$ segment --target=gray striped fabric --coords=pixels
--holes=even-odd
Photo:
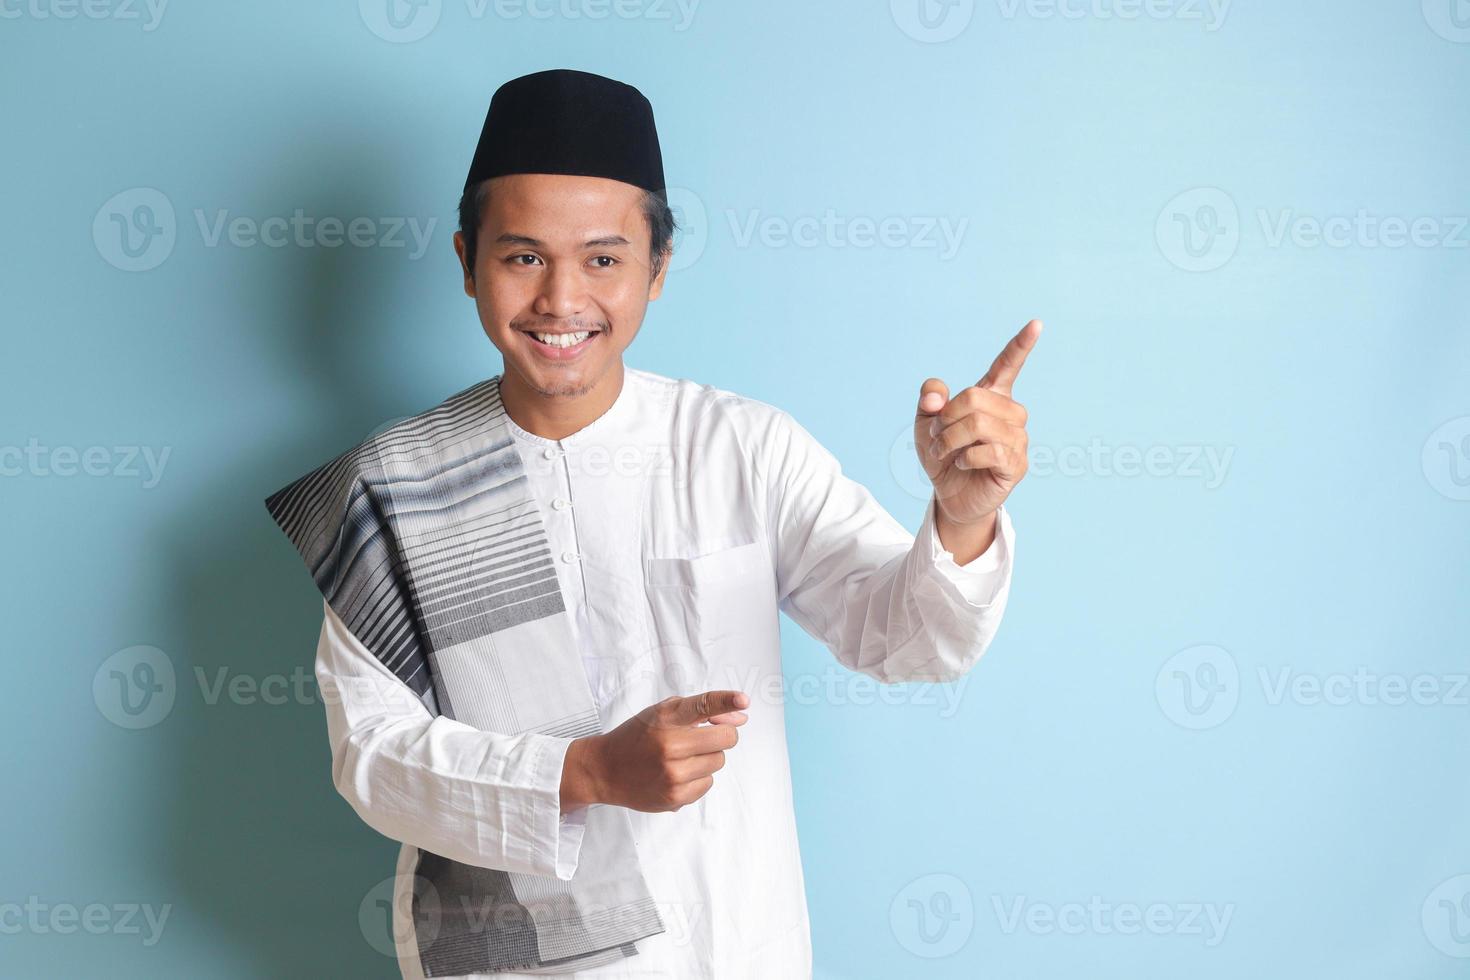
[[[568,621],[541,515],[507,426],[497,375],[397,424],[285,486],[265,500],[270,514],[301,554],[319,590],[355,636],[435,713],[487,731],[576,737],[600,732],[600,722]],[[570,881],[468,865],[419,851],[412,914],[424,974],[430,977],[501,971],[562,973],[637,954],[636,940],[665,931],[640,869],[625,810],[597,805],[589,807],[577,871]]]

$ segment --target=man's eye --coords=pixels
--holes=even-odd
[[[539,262],[539,258],[535,255],[523,253],[509,257],[508,261],[513,264],[530,265]],[[523,262],[519,260],[528,260]]]
[[[611,256],[603,255],[594,257],[593,262],[596,263],[598,268],[610,268],[618,263],[617,259]]]

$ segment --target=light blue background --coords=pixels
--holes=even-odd
[[[674,5],[642,0],[600,20],[593,0],[485,11],[447,0],[422,40],[385,40],[353,3],[169,4],[152,30],[144,6],[61,20],[58,0],[5,0],[0,68],[5,84],[2,445],[50,447],[2,478],[8,654],[2,903],[170,906],[159,942],[126,932],[60,934],[0,918],[0,974],[235,977],[397,975],[358,924],[359,903],[391,870],[396,847],[364,827],[332,790],[320,704],[206,700],[193,671],[255,681],[311,668],[321,603],[260,502],[267,492],[383,425],[501,369],[459,286],[450,240],[457,194],[493,87],[524,72],[567,65],[630,80],[654,101],[669,180],[683,195],[685,257],[628,355],[630,364],[743,392],[789,409],[911,529],[922,515],[905,434],[924,378],[971,385],[1029,316],[1048,326],[1015,391],[1031,412],[1031,444],[1077,462],[1089,448],[1159,447],[1155,475],[1123,476],[1099,463],[1034,468],[1009,505],[1019,535],[1013,594],[998,638],[947,710],[912,691],[902,705],[864,704],[860,682],[787,708],[818,977],[1462,977],[1470,950],[1467,812],[1466,572],[1470,411],[1470,232],[1454,226],[1470,211],[1470,38],[1445,3],[1237,2],[1218,21],[1202,3],[1160,0],[1129,20],[1122,0],[1074,0],[1068,10],[994,2],[930,8],[947,40],[930,41],[903,3],[700,3],[687,23]],[[195,218],[292,216],[436,220],[423,257],[406,248],[206,245]],[[177,702],[165,719],[137,731],[110,722],[92,685],[108,657],[139,644],[159,648],[178,672]],[[1068,933],[1010,913],[1094,900],[1230,913],[1223,937],[1195,925],[1125,935],[1107,915]],[[174,208],[176,239],[151,271],[127,271],[111,214],[132,218],[142,187]],[[1391,248],[1354,229],[1343,248],[1271,236],[1282,217],[1318,222],[1359,213],[1421,223],[1420,243]],[[1427,704],[1274,695],[1280,678],[1354,674],[1428,684]],[[57,475],[55,447],[103,447],[96,468],[123,466],[123,445],[169,452],[161,477]],[[790,676],[824,676],[831,655],[786,621]],[[832,211],[834,231],[810,245],[783,243],[778,232]],[[925,246],[924,223],[967,222],[955,253]],[[854,246],[846,236],[893,217],[898,244]],[[1220,480],[1191,472],[1190,453],[1230,453]],[[767,218],[769,233],[742,244],[739,229]],[[1180,678],[1216,686],[1212,703]]]

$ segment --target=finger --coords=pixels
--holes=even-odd
[[[977,387],[994,389],[1009,396],[1013,384],[1042,329],[1042,321],[1033,318],[1007,344],[978,383]]]
[[[705,776],[697,780],[687,783],[680,787],[676,795],[676,807],[687,805],[700,799],[712,788],[714,780],[712,776]]]
[[[735,727],[724,725],[692,726],[682,730],[675,736],[666,741],[664,748],[665,757],[669,759],[683,759],[719,751],[727,751],[735,748],[739,741],[739,733]]]
[[[930,422],[935,435],[946,426],[970,414],[977,412],[995,416],[1015,425],[1024,425],[1027,421],[1027,409],[1008,394],[1004,394],[993,389],[972,386],[959,391]]]
[[[737,726],[745,724],[748,720],[748,713],[741,711],[735,711],[713,716],[707,720],[714,725],[730,725]]]
[[[725,752],[717,751],[678,760],[670,765],[670,772],[674,782],[687,783],[709,776],[723,768],[727,762]]]
[[[695,725],[713,716],[743,709],[749,706],[749,697],[741,691],[731,690],[714,690],[691,696],[676,698],[667,710],[665,717],[667,723],[674,725]]]
[[[949,400],[949,394],[947,386],[941,379],[931,377],[925,381],[921,388],[916,419],[934,414],[941,410]]]
[[[930,444],[930,458],[942,459],[967,446],[977,442],[1014,442],[1024,437],[1024,431],[994,416],[978,413],[971,413],[943,429]]]
[[[968,447],[962,451],[955,457],[955,468],[965,470],[990,470],[997,476],[1004,478],[1013,478],[1019,475],[1020,469],[1017,460],[1022,458],[1013,447],[998,443],[987,443]]]

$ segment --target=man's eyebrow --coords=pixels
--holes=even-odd
[[[499,235],[495,240],[497,244],[514,245],[536,248],[544,247],[544,243],[539,240],[529,236],[512,233]],[[632,243],[622,235],[610,235],[588,240],[584,243],[583,248],[624,246]]]

